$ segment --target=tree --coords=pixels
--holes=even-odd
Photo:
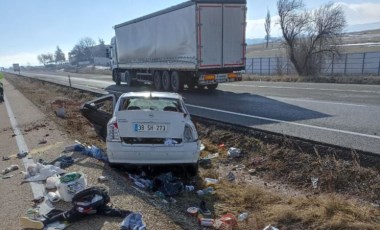
[[[48,54],[41,54],[37,56],[38,61],[45,66],[48,64],[51,64],[53,62],[54,58],[52,54],[50,53],[46,53]]]
[[[266,33],[266,38],[265,36],[266,42],[266,48],[268,48],[268,44],[270,39],[271,25],[271,21],[270,12],[271,11],[267,10],[267,13],[264,25]]]
[[[70,52],[69,55],[71,62],[75,63],[76,64],[79,62],[84,61],[88,61],[93,62],[93,54],[91,48],[92,47],[96,44],[94,40],[88,37],[84,37],[86,38],[81,39],[73,48]]]
[[[297,72],[301,76],[310,76],[319,74],[321,69],[322,63],[324,58],[335,55],[340,55],[339,44],[341,44],[342,33],[345,26],[346,22],[343,10],[340,5],[329,3],[322,6],[318,9],[311,11],[304,10],[304,5],[302,0],[278,0],[277,7],[279,18],[279,23],[281,28],[285,46],[287,49],[288,56]]]
[[[58,63],[62,63],[66,61],[65,55],[59,47],[60,46],[57,46],[54,57],[55,58],[55,62]]]

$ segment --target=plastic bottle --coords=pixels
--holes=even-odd
[[[243,221],[247,219],[248,217],[248,213],[246,212],[242,213],[238,216],[238,221]]]
[[[196,192],[198,196],[201,196],[214,193],[214,189],[211,187],[209,187],[202,190],[199,190]]]

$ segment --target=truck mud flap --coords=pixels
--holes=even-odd
[[[113,111],[115,104],[116,99],[115,95],[111,94],[93,100],[88,102],[84,103],[80,109],[81,113],[93,126],[97,134],[105,141],[107,134],[107,125],[108,121],[112,118]]]

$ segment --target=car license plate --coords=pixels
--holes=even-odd
[[[157,124],[139,123],[134,123],[133,126],[134,131],[137,132],[164,132],[168,130],[168,125],[164,124]]]

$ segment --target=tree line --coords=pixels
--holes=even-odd
[[[98,41],[98,45],[91,37],[86,37],[79,40],[68,54],[68,60],[71,64],[76,65],[82,62],[86,62],[93,63],[95,57],[104,57],[106,53],[106,46],[104,40],[99,38]],[[54,53],[49,53],[41,54],[37,56],[38,61],[45,66],[52,64],[61,64],[66,62],[66,57],[63,51],[62,51],[58,45]]]

